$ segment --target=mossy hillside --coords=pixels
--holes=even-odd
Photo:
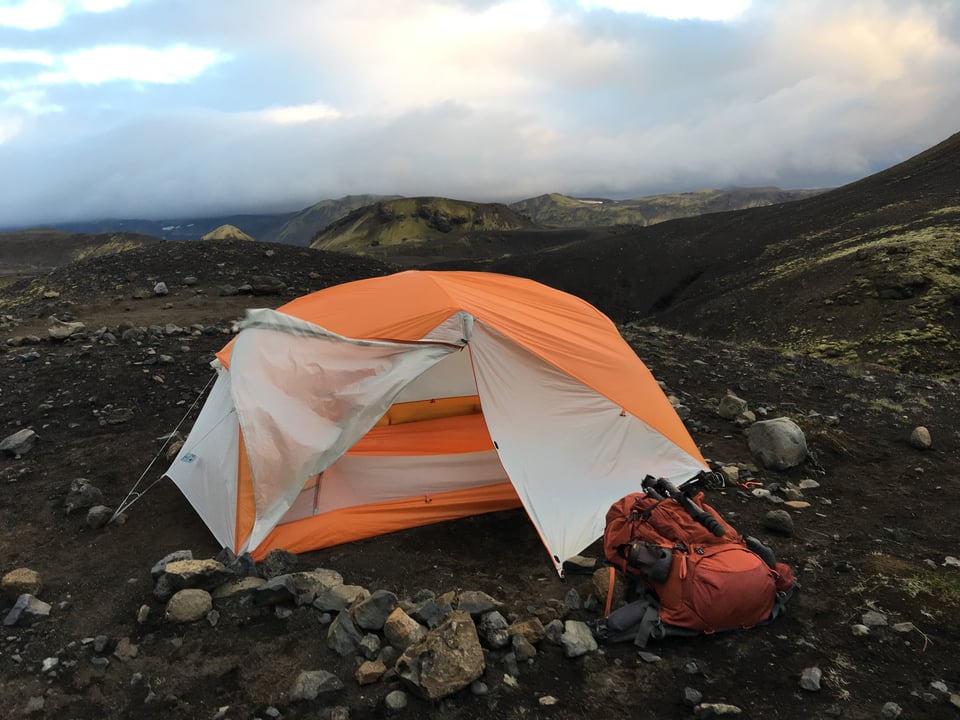
[[[773,320],[783,311],[795,313],[777,345],[784,349],[847,364],[872,362],[905,370],[930,370],[950,374],[960,372],[960,342],[956,312],[960,289],[960,224],[951,221],[956,213],[936,211],[909,225],[877,227],[830,244],[825,250],[804,255],[798,253],[761,274],[751,290],[768,294],[793,289],[785,308],[774,308]],[[747,328],[760,329],[766,324],[762,319],[744,319]],[[810,240],[806,238],[794,245],[800,251]]]
[[[704,190],[681,193],[671,193],[618,201],[606,199],[581,199],[553,193],[513,203],[509,206],[540,224],[555,227],[591,227],[621,225],[651,225],[671,220],[711,213],[765,206],[802,199],[821,192],[817,190],[783,190],[776,188],[763,187],[727,190]]]
[[[415,244],[443,237],[452,237],[471,231],[501,231],[536,227],[529,219],[518,214],[505,205],[477,203],[440,198],[403,198],[374,204],[351,213],[316,236],[310,246],[316,249],[335,250],[369,255],[371,248],[394,246],[404,243]]]

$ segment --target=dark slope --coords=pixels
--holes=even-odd
[[[929,150],[873,176],[826,193],[792,203],[679,220],[571,245],[543,254],[506,258],[481,264],[484,269],[531,277],[583,296],[617,319],[649,318],[684,331],[743,342],[755,342],[828,357],[842,357],[851,362],[874,362],[904,369],[956,373],[959,325],[953,313],[960,296],[960,133]]]

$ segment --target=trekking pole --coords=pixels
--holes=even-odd
[[[686,510],[694,520],[702,525],[714,535],[720,538],[726,534],[726,530],[717,520],[714,516],[706,512],[693,501],[686,492],[680,490],[665,478],[658,478],[656,482],[656,488],[664,494],[672,498]]]

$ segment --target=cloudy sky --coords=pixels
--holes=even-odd
[[[552,191],[619,198],[709,187],[776,185],[787,188],[832,186],[855,180],[911,156],[960,130],[960,3],[955,0],[212,0],[0,0],[0,226],[120,216],[149,218],[298,209],[321,199],[368,192],[510,201]]]

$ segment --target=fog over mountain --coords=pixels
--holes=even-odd
[[[787,188],[839,186],[902,160],[955,132],[955,109],[960,102],[960,10],[956,3],[928,0],[830,2],[826,0],[732,0],[725,2],[615,0],[406,3],[225,0],[174,4],[144,0],[20,0],[0,7],[0,166],[8,180],[0,197],[0,226],[108,217],[175,217],[296,210],[324,198],[360,193],[427,195],[507,202],[548,192],[620,198],[712,187],[773,185]]]

